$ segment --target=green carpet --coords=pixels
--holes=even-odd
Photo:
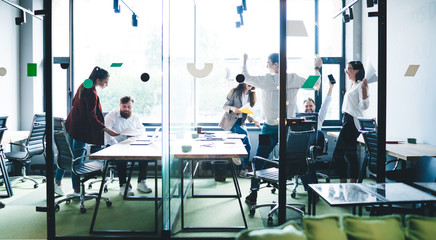
[[[14,196],[9,198],[0,199],[7,206],[0,210],[0,239],[46,239],[46,213],[35,212],[35,206],[45,206],[45,190],[46,184],[40,184],[39,189],[34,189],[31,182],[17,183],[13,188]],[[118,182],[110,183],[108,192],[103,194],[112,201],[112,207],[108,207],[101,201],[96,223],[95,230],[104,230],[112,229],[121,230],[154,230],[154,201],[125,201],[119,194]],[[243,220],[237,200],[231,199],[189,198],[185,204],[185,226],[224,226],[243,225]],[[79,212],[79,201],[73,201],[69,204],[64,203],[60,204],[60,211],[55,214],[56,228],[56,235],[61,236],[90,236],[89,231],[91,221],[95,206],[95,200],[89,200],[84,202],[87,212],[83,214]],[[249,192],[250,180],[240,178],[239,181],[243,196],[241,200],[249,229],[270,227],[267,222],[268,207],[258,209],[252,217],[249,213],[250,206],[243,202]],[[234,194],[234,185],[230,178],[225,182],[216,182],[212,179],[195,179],[195,194]],[[173,233],[175,237],[234,237],[237,232],[181,232],[180,219]],[[317,215],[330,214],[351,214],[351,208],[331,207],[321,199],[317,205]],[[278,201],[278,195],[271,193],[270,188],[264,188],[259,191],[258,203],[269,203],[273,201]],[[288,202],[297,202],[307,204],[307,194],[301,185],[297,189],[297,195],[294,200],[289,195]],[[287,210],[287,219],[301,223],[300,215],[291,210]],[[72,192],[68,188],[72,182],[67,177],[64,181],[64,192]],[[162,208],[159,208],[159,230],[160,232],[162,219]],[[136,182],[132,183],[135,195],[140,195],[136,190]],[[94,184],[93,189],[88,191],[98,191],[99,184]],[[277,225],[277,214],[273,218],[273,224]],[[149,186],[153,186],[153,180],[147,180]],[[152,235],[143,235],[144,239]],[[146,195],[154,196],[154,192]],[[172,200],[181,202],[179,198]],[[288,192],[293,188],[289,185]],[[0,193],[5,193],[3,188]],[[364,215],[369,214],[364,211]]]

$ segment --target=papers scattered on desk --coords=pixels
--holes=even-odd
[[[242,113],[250,114],[255,115],[251,109],[251,105],[250,107],[249,103],[246,104],[242,107],[239,109]]]
[[[135,129],[127,128],[125,129],[119,134],[132,137],[133,136],[139,136],[144,134],[144,130],[142,129]]]

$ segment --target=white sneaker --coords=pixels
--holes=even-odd
[[[124,195],[125,189],[127,185],[126,183],[124,184],[120,187],[120,195]],[[131,189],[130,186],[128,189],[127,196],[134,196],[134,194]]]
[[[62,188],[62,184],[61,186],[58,186],[56,183],[54,186],[54,190],[55,194],[59,195],[60,196],[64,196],[65,194]]]
[[[137,186],[137,190],[144,193],[151,193],[152,191],[152,189],[147,186],[146,181],[147,180],[141,180],[141,182],[139,182]]]
[[[243,178],[247,177],[247,173],[249,172],[248,169],[243,169],[243,171],[242,169],[239,175],[239,176]]]

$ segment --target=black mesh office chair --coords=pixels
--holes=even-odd
[[[35,114],[33,118],[31,129],[28,137],[23,144],[11,143],[10,144],[19,146],[23,148],[23,151],[15,151],[7,152],[5,155],[9,162],[16,163],[21,166],[21,176],[13,178],[15,179],[11,181],[11,185],[12,185],[19,181],[24,182],[27,180],[34,181],[34,188],[38,188],[38,182],[32,177],[42,177],[42,183],[46,182],[45,176],[26,176],[26,165],[31,162],[31,158],[35,156],[43,155],[45,159],[45,146],[44,142],[45,138],[45,129],[46,125],[45,118],[45,114]]]
[[[4,152],[3,151],[1,143],[0,146],[0,172],[2,179],[5,184],[6,192],[7,190],[7,195],[1,195],[1,197],[9,197],[12,195],[12,191],[11,191],[9,179],[7,170],[5,162]],[[1,141],[4,133],[7,129],[6,124],[7,116],[0,116],[0,143]],[[0,209],[5,207],[5,206],[0,200]]]
[[[311,152],[314,148],[310,146],[315,137],[316,122],[310,121],[302,121],[302,119],[294,121],[294,119],[288,119],[289,130],[287,140],[286,166],[287,178],[291,179],[296,176],[303,175],[307,172],[309,162],[311,161]],[[274,167],[263,169],[256,169],[254,164],[252,162],[253,168],[253,177],[269,182],[272,182],[278,185],[279,179],[279,159],[274,160],[266,159],[258,156],[254,156],[253,161],[264,161],[267,163],[274,165]],[[272,216],[277,210],[280,204],[276,203],[269,203],[265,204],[253,205],[250,210],[250,214],[253,216],[257,208],[269,206],[271,209],[268,214],[268,223],[272,225]],[[294,210],[304,216],[305,208],[305,204],[297,203],[287,203],[286,207]]]
[[[87,160],[88,155],[86,155],[75,158],[69,141],[67,135],[65,128],[64,121],[62,118],[54,118],[54,138],[56,146],[58,151],[57,162],[58,167],[66,171],[70,171],[80,177],[81,189],[80,196],[76,196],[72,195],[66,197],[60,200],[55,202],[55,207],[58,212],[60,208],[59,204],[63,202],[70,203],[72,199],[80,199],[80,212],[85,214],[86,210],[84,205],[84,201],[92,198],[96,199],[99,195],[97,193],[93,193],[87,194],[85,191],[85,182],[92,178],[96,176],[102,176],[103,171],[104,163],[100,161]],[[106,203],[107,207],[111,207],[112,203],[109,199],[105,197],[101,197]],[[83,163],[79,164],[79,160],[83,160],[82,162]],[[82,151],[82,149],[74,149],[75,151],[78,150]]]
[[[378,139],[377,134],[377,125],[375,119],[359,118],[359,120],[361,127],[359,131],[362,135],[365,141],[365,157],[362,163],[361,170],[359,173],[358,182],[360,184],[363,180],[366,167],[371,178],[376,178],[377,174],[377,143]],[[396,159],[385,162],[385,166],[394,166],[387,170],[386,171],[386,178],[397,181],[404,181],[408,174],[409,169],[399,169],[399,166],[402,160],[403,159]]]

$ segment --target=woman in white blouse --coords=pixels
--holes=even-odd
[[[345,94],[342,109],[344,115],[343,120],[343,126],[340,132],[336,146],[336,147],[333,153],[333,159],[336,163],[337,170],[341,183],[347,183],[347,164],[345,161],[345,155],[350,166],[350,182],[355,183],[357,179],[359,170],[357,158],[357,139],[359,135],[358,129],[360,128],[358,118],[363,116],[363,111],[369,107],[368,84],[365,78],[365,71],[363,65],[360,61],[352,61],[347,64],[345,71],[352,83],[350,89]]]

